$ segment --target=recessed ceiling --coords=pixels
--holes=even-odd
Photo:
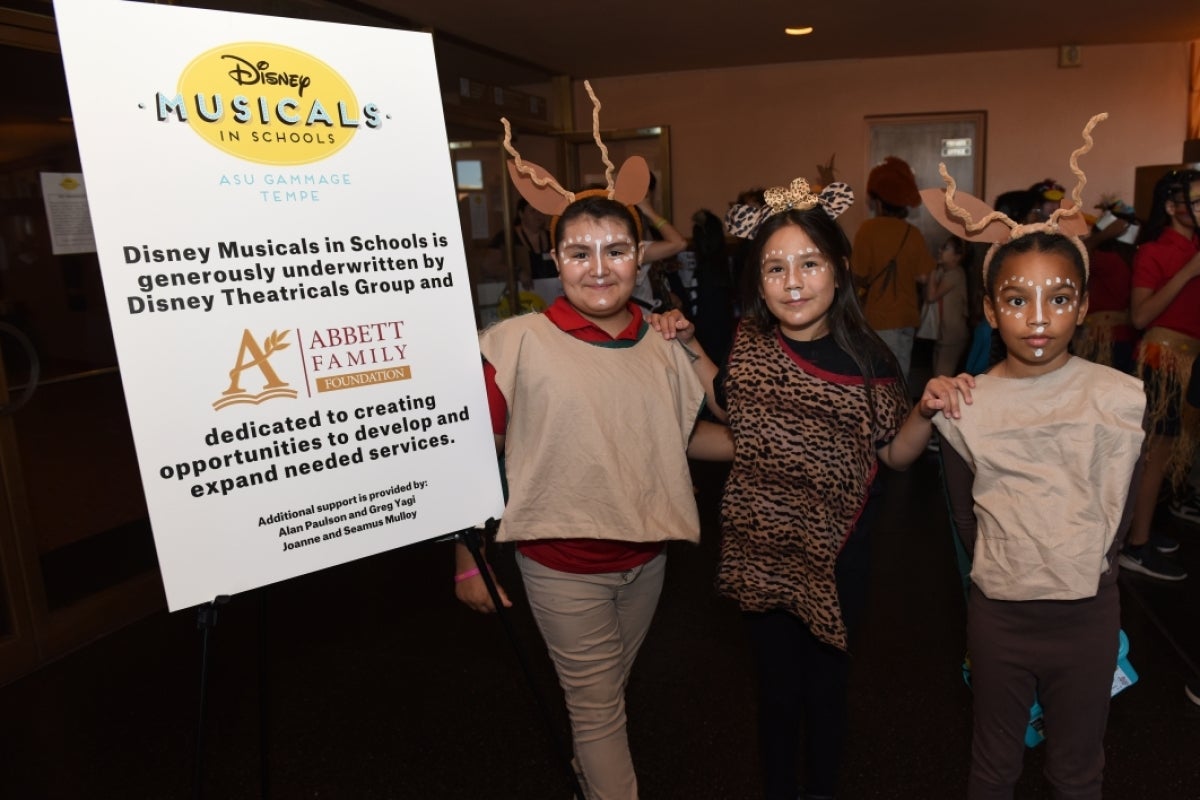
[[[353,0],[340,4],[361,9],[368,6],[453,36],[539,64],[553,73],[583,78],[827,59],[861,59],[909,55],[1129,43],[1174,42],[1200,39],[1200,3],[1195,0],[1159,0],[1144,7],[1128,0],[1096,0],[1084,3],[1052,2],[1000,3],[923,0],[905,3],[875,0],[808,3],[795,0],[742,0],[738,2],[684,2],[633,0],[574,2],[463,0],[437,3],[426,0]],[[813,34],[797,38],[783,33],[788,26],[814,26]],[[1020,83],[1021,75],[996,77]]]

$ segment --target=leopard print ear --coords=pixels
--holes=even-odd
[[[843,182],[833,182],[826,186],[821,192],[819,196],[820,205],[830,218],[835,220],[853,204],[854,198],[853,189]]]
[[[612,199],[628,206],[635,206],[647,196],[650,183],[650,172],[647,162],[640,156],[632,156],[623,163],[618,173],[612,193]]]
[[[753,239],[760,225],[772,212],[771,208],[765,205],[761,207],[743,204],[734,204],[727,212],[724,219],[726,232],[731,235],[744,239]]]

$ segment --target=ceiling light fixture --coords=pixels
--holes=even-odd
[[[805,27],[791,27],[785,28],[785,34],[792,36],[804,36],[812,33],[814,29],[810,26]]]

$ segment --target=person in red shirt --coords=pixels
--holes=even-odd
[[[1195,409],[1185,409],[1182,402],[1196,352],[1200,352],[1200,280],[1200,237],[1197,233],[1196,213],[1200,208],[1200,172],[1184,170],[1170,172],[1155,185],[1150,218],[1139,234],[1131,296],[1131,320],[1134,327],[1144,331],[1138,351],[1139,374],[1145,382],[1149,414],[1153,424],[1142,476],[1136,492],[1133,520],[1127,546],[1122,550],[1121,563],[1124,568],[1158,579],[1176,581],[1188,577],[1185,569],[1160,554],[1178,549],[1178,543],[1150,533],[1161,486],[1169,473],[1175,481],[1181,481],[1190,465],[1200,421]]]

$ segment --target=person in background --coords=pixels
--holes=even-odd
[[[1033,199],[1033,204],[1023,221],[1025,224],[1045,222],[1054,212],[1060,208],[1062,199],[1066,196],[1064,187],[1052,178],[1048,178],[1033,185],[1027,190]]]
[[[1130,313],[1134,244],[1123,240],[1137,232],[1137,223],[1132,209],[1116,199],[1100,205],[1105,214],[1094,224],[1090,233],[1083,241],[1088,250],[1090,263],[1089,298],[1088,315],[1074,338],[1073,353],[1132,375],[1135,370],[1134,349],[1138,333],[1131,324]]]
[[[551,256],[546,216],[522,198],[516,203],[516,212],[512,230],[513,234],[514,261],[519,285],[526,289],[532,288],[534,279],[553,278],[557,275]],[[508,277],[505,256],[505,238],[502,230],[490,240],[482,265],[483,275],[489,279],[504,280]]]
[[[969,265],[972,254],[970,248],[963,239],[951,235],[943,244],[939,252],[937,266],[925,286],[925,302],[939,303],[939,330],[933,353],[933,375],[955,375],[969,342],[967,280],[965,270]]]
[[[673,307],[672,291],[666,276],[666,263],[687,247],[686,240],[673,224],[654,209],[649,200],[656,185],[656,179],[651,172],[649,195],[637,204],[636,208],[640,218],[646,245],[635,283],[632,300],[648,313]]]
[[[705,350],[716,363],[723,363],[732,342],[734,326],[734,289],[722,220],[710,211],[703,209],[693,215],[692,243],[691,248],[694,255],[697,299],[695,316],[696,335]]]
[[[1179,543],[1151,529],[1161,490],[1169,476],[1176,487],[1182,485],[1193,456],[1200,429],[1200,418],[1195,409],[1184,407],[1183,396],[1190,377],[1194,354],[1200,351],[1200,262],[1200,237],[1197,233],[1196,209],[1200,207],[1200,172],[1181,170],[1165,174],[1154,187],[1149,218],[1139,232],[1134,259],[1130,314],[1133,326],[1143,332],[1137,352],[1138,373],[1144,381],[1153,426],[1141,481],[1138,487],[1129,541],[1120,557],[1123,568],[1160,580],[1177,581],[1188,577],[1183,567],[1162,555],[1178,550]]]
[[[912,170],[903,159],[890,156],[870,171],[867,186],[870,209],[874,215],[861,225],[854,239],[852,269],[861,304],[868,323],[895,355],[903,378],[907,382],[910,371],[914,335],[920,320],[920,303],[918,288],[936,266],[920,230],[905,221],[911,207],[920,205],[921,199]]]

